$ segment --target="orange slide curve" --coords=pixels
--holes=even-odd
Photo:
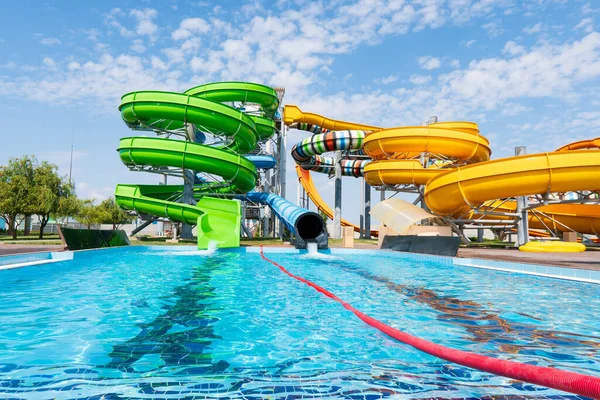
[[[378,127],[329,119],[312,113],[303,113],[297,106],[286,106],[283,119],[287,125],[296,122],[314,124],[326,129],[356,129],[369,130],[363,144],[363,151],[373,159],[364,169],[364,177],[370,185],[403,185],[412,184],[425,186],[425,201],[432,212],[442,216],[476,218],[475,209],[483,210],[499,205],[498,199],[574,191],[600,191],[600,182],[597,178],[600,174],[600,138],[578,142],[561,147],[558,151],[489,160],[491,153],[488,140],[480,134],[477,124],[469,122],[446,122],[420,126],[383,129]],[[574,230],[581,233],[600,235],[600,206],[587,204],[556,204],[536,208],[529,218],[530,228],[563,231]],[[331,217],[331,210],[317,193],[308,171],[297,168],[300,180],[312,199],[322,211]],[[515,212],[515,202],[505,202],[497,211]],[[416,157],[425,153],[430,159],[429,167],[424,168]],[[346,221],[346,225],[356,227]]]

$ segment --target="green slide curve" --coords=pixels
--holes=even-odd
[[[240,194],[252,190],[256,184],[257,174],[254,164],[242,155],[254,149],[258,141],[266,139],[273,135],[276,129],[273,114],[277,111],[279,100],[274,89],[260,84],[241,82],[218,82],[195,87],[183,93],[152,91],[141,91],[128,93],[123,96],[119,108],[123,120],[133,130],[154,131],[159,134],[183,132],[193,126],[199,132],[209,132],[222,139],[223,144],[216,146],[164,138],[139,136],[122,138],[118,150],[122,162],[130,168],[140,170],[163,171],[168,167],[203,172],[222,179],[215,182],[204,183],[194,186],[194,197],[197,201],[196,206],[177,202],[183,192],[183,185],[145,185],[119,184],[115,190],[116,201],[122,208],[158,217],[165,217],[177,222],[197,225],[198,249],[206,249],[210,241],[217,241],[221,247],[239,247],[241,211],[240,201],[215,197],[221,194]],[[242,110],[223,103],[251,103],[260,105],[258,113],[247,114]]]

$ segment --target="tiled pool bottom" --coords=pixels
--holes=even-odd
[[[269,267],[253,249],[207,256],[192,249],[163,247],[105,250],[77,253],[73,261],[0,272],[0,376],[0,398],[383,398],[578,398],[567,394],[481,373],[435,359],[397,343],[361,323],[329,300]],[[598,306],[599,286],[455,266],[452,259],[434,259],[430,257],[358,251],[334,251],[331,257],[312,258],[279,249],[268,249],[269,257],[338,294],[362,310],[405,331],[450,346],[502,357],[598,375],[598,325],[588,310]]]

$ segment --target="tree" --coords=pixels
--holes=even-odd
[[[57,212],[61,204],[61,199],[74,196],[73,186],[58,174],[58,167],[45,161],[40,164],[34,167],[34,180],[32,210],[34,214],[37,214],[40,225],[39,239],[43,239],[43,231],[49,220],[51,215]]]
[[[88,226],[86,228],[90,229],[92,225],[101,224],[104,218],[103,213],[99,206],[95,205],[93,200],[82,200],[80,205],[76,216],[78,221],[83,224]]]
[[[69,217],[74,217],[78,215],[83,205],[83,201],[77,198],[78,197],[74,194],[61,197],[59,199],[58,206],[56,210],[52,215],[53,218],[57,220],[61,224],[65,224],[68,220]],[[71,184],[69,190],[73,191],[73,187],[72,188]]]
[[[17,229],[23,219],[23,215],[32,215],[33,198],[32,194],[34,182],[34,169],[37,162],[36,157],[27,155],[20,158],[11,158],[7,166],[0,166],[0,217],[6,222],[9,234],[15,239],[17,238]]]
[[[119,225],[131,222],[135,218],[128,214],[124,210],[119,207],[114,198],[110,198],[105,200],[101,203],[99,207],[101,211],[102,218],[101,223],[112,224],[113,229],[118,229]]]

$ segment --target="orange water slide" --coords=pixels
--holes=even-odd
[[[420,185],[425,187],[425,200],[430,210],[439,215],[452,217],[477,218],[477,213],[495,207],[500,203],[498,199],[574,191],[600,191],[600,138],[573,143],[553,152],[490,160],[491,151],[488,140],[480,134],[477,124],[469,122],[448,122],[419,126],[383,129],[378,127],[329,119],[315,114],[302,112],[295,106],[286,106],[284,116],[286,124],[296,122],[310,123],[329,129],[370,129],[363,143],[363,151],[373,159],[364,169],[364,177],[370,185]],[[572,229],[581,233],[600,235],[600,206],[588,204],[556,204],[536,208],[529,216],[530,227],[536,229],[549,229],[559,231],[568,231]],[[331,212],[312,184],[307,191],[320,209],[330,216]],[[301,183],[306,186],[312,183],[308,171],[297,168]],[[495,211],[515,213],[516,203],[507,201]],[[427,168],[416,158],[423,153],[435,161]]]

